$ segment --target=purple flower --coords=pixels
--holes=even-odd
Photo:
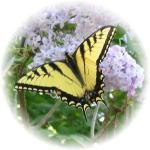
[[[117,45],[114,45],[110,47],[106,56],[100,66],[105,76],[104,83],[105,81],[105,89],[108,90],[117,89],[122,91],[126,91],[130,97],[133,96],[135,96],[136,90],[137,88],[141,88],[144,78],[144,72],[143,68],[139,66],[133,58],[129,55],[124,47],[121,47]]]

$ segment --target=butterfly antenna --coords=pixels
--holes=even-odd
[[[105,106],[106,106],[109,111],[110,111],[110,109],[107,104],[103,99],[102,102]]]
[[[84,109],[82,109],[83,111],[84,116],[87,123],[87,120],[86,113]]]

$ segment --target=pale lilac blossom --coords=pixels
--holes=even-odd
[[[25,45],[27,45],[31,46],[33,51],[35,54],[35,58],[32,64],[30,64],[30,67],[35,67],[39,65],[44,63],[44,59],[50,58],[52,61],[65,58],[64,57],[64,55],[65,51],[66,51],[72,54],[81,42],[94,31],[100,27],[100,26],[117,23],[115,19],[111,16],[111,17],[106,14],[104,14],[103,10],[95,8],[94,10],[94,6],[86,6],[85,8],[84,4],[82,4],[75,7],[71,6],[66,6],[65,5],[63,9],[55,8],[51,8],[44,11],[40,13],[36,16],[23,28],[22,32],[22,36],[26,37]],[[78,24],[77,25],[76,30],[72,33],[68,34],[61,32],[57,33],[53,31],[54,26],[58,23],[62,29],[65,23],[65,22]],[[61,46],[56,44],[56,40],[59,40],[64,41],[64,45]],[[43,54],[39,58],[39,53]],[[41,61],[40,63],[40,59],[41,57]],[[37,52],[38,49],[38,54]],[[37,58],[38,60],[35,59]]]
[[[105,89],[109,91],[109,90],[116,89],[123,91],[127,91],[128,92],[128,96],[135,96],[136,90],[137,88],[141,88],[143,83],[144,77],[144,71],[142,67],[136,63],[136,62],[127,52],[125,48],[126,47],[121,47],[117,45],[114,45],[110,47],[106,56],[100,66],[105,76],[104,83],[105,81]]]

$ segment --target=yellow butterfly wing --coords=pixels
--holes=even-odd
[[[88,91],[93,91],[95,88],[98,81],[98,80],[103,79],[103,75],[99,67],[99,63],[103,60],[106,54],[109,47],[111,41],[115,33],[116,28],[112,26],[106,26],[101,28],[87,38],[77,49],[74,54],[75,61],[80,71],[86,87],[87,92]],[[99,75],[98,73],[99,71]]]
[[[72,71],[65,62],[66,61],[56,61],[58,62],[43,64],[45,65],[40,66],[29,72],[18,81],[15,87],[16,89],[32,91],[35,91],[43,93],[50,93],[54,90],[55,90],[57,94],[61,97],[63,101],[66,101],[72,105],[73,103],[74,105],[78,103],[78,98],[80,98],[84,96],[85,90],[84,88],[76,77]]]

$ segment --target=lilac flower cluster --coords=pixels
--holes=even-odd
[[[76,7],[70,6],[59,9],[58,8],[45,10],[46,11],[39,13],[36,17],[35,15],[34,20],[32,20],[26,25],[22,31],[23,31],[22,36],[26,37],[26,41],[25,44],[31,46],[34,53],[38,48],[38,52],[35,53],[35,56],[33,62],[29,67],[32,68],[40,65],[44,63],[46,59],[50,59],[51,61],[63,59],[66,51],[72,54],[74,51],[82,41],[94,31],[98,29],[101,26],[105,25],[119,23],[115,21],[117,20],[105,14],[102,10],[98,9],[94,9],[89,6],[81,6],[83,5]],[[58,33],[54,31],[54,28],[58,23],[62,29],[67,21],[67,23],[72,23],[77,25],[75,30],[71,33],[67,34],[61,31]],[[57,41],[59,41],[63,43],[62,45],[57,45]]]
[[[35,54],[33,61],[29,66],[31,68],[44,64],[47,59],[49,59],[52,61],[59,60],[63,59],[66,51],[71,54],[73,53],[81,42],[94,31],[98,29],[101,26],[111,24],[118,24],[119,20],[113,18],[107,15],[101,10],[95,10],[90,8],[84,7],[78,6],[80,7],[66,7],[63,9],[55,9],[50,11],[48,10],[41,13],[24,28],[22,34],[26,39],[25,44],[31,46],[33,51]],[[114,45],[110,47],[106,57],[100,65],[105,76],[105,80],[104,81],[106,86],[106,90],[118,89],[124,91],[128,92],[128,96],[134,96],[136,89],[141,87],[144,79],[144,75],[143,70],[136,62],[126,51],[124,47],[116,46],[118,45]],[[66,22],[73,23],[77,25],[75,30],[69,34],[61,31],[58,33],[53,30],[58,23],[62,29]],[[56,41],[60,41],[64,43],[61,45],[57,45]]]
[[[119,90],[128,92],[128,96],[135,96],[135,91],[137,88],[141,88],[143,83],[144,77],[144,72],[143,68],[139,66],[133,58],[128,54],[125,48],[126,47],[121,47],[117,45],[114,45],[110,47],[106,56],[100,66],[105,76],[104,83],[105,81],[105,86],[106,90],[118,89]]]

